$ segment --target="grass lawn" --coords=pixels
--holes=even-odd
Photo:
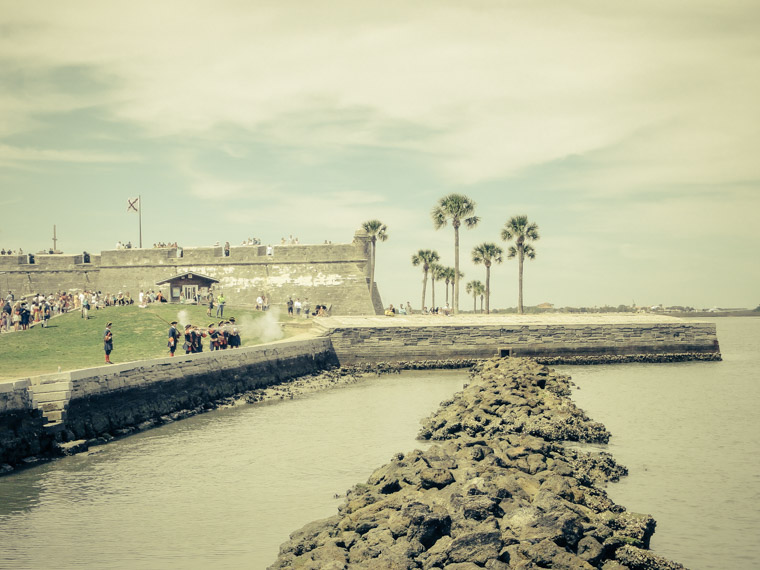
[[[191,323],[204,328],[210,323],[222,320],[206,316],[206,306],[184,306],[154,303],[143,309],[135,305],[91,310],[89,320],[83,320],[78,312],[65,314],[51,319],[46,329],[37,324],[31,330],[0,334],[0,380],[57,372],[60,365],[62,371],[98,366],[104,363],[103,334],[107,322],[111,321],[114,344],[111,360],[116,363],[167,356],[168,322],[176,320],[183,324]],[[224,318],[235,317],[241,336],[242,346],[249,346],[272,340],[282,332],[272,313],[226,306]],[[204,350],[208,350],[209,340],[204,338]],[[182,352],[181,339],[178,354]]]

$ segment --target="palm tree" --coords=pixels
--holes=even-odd
[[[480,301],[480,309],[481,315],[483,312],[483,307],[485,291],[486,291],[484,284],[480,289],[479,291]]]
[[[486,302],[486,314],[490,314],[490,268],[493,263],[502,263],[502,258],[503,250],[494,243],[482,243],[474,248],[472,252],[472,261],[476,264],[484,264],[486,268],[485,298]]]
[[[364,222],[361,227],[366,231],[370,238],[371,248],[370,277],[370,299],[374,307],[374,284],[376,244],[378,240],[385,241],[388,239],[387,230],[387,226],[377,219],[375,219]]]
[[[473,294],[473,313],[477,313],[477,298],[480,293],[484,288],[483,284],[478,280],[474,280],[466,283],[466,294]]]
[[[444,273],[445,267],[441,265],[433,262],[430,266],[431,284],[431,311],[436,308],[435,299],[435,284],[436,280],[440,280]]]
[[[446,290],[446,305],[449,301],[449,292],[448,288],[449,284],[453,284],[455,279],[454,276],[454,268],[448,267],[444,267],[441,276],[441,278],[445,280]],[[453,298],[453,292],[452,295]]]
[[[518,256],[518,288],[519,292],[518,299],[518,313],[523,314],[523,268],[524,258],[534,259],[536,254],[535,249],[531,244],[526,242],[539,240],[538,226],[534,223],[529,223],[526,215],[514,216],[507,221],[501,233],[502,240],[507,241],[515,239],[515,245],[510,246],[508,252],[508,259]]]
[[[454,285],[456,280],[454,277],[455,271],[452,267],[452,275],[451,279],[452,291],[452,299],[454,296]],[[458,279],[461,281],[465,274],[460,271],[458,274]]]
[[[433,250],[422,250],[422,249],[412,256],[412,264],[415,266],[422,265],[423,273],[423,278],[422,301],[420,308],[421,312],[425,306],[426,292],[426,287],[430,266],[440,259],[439,254]]]
[[[463,221],[468,228],[474,228],[481,219],[474,214],[476,204],[466,196],[459,194],[450,194],[440,199],[437,206],[431,212],[435,230],[445,226],[450,219],[454,229],[455,241],[455,263],[454,267],[455,271],[453,308],[455,315],[458,311],[459,301],[459,228]]]

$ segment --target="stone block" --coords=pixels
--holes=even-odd
[[[51,392],[55,392],[66,391],[70,390],[71,386],[70,382],[60,382],[42,384],[34,386],[33,391],[35,395],[40,394]]]
[[[61,391],[59,392],[53,392],[33,393],[33,401],[36,407],[37,406],[42,403],[46,402],[55,401],[68,401],[71,396],[71,391]]]

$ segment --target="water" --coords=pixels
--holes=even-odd
[[[389,460],[394,453],[423,446],[414,439],[421,419],[462,386],[466,376],[463,372],[412,372],[370,380],[358,385],[316,393],[296,400],[217,411],[129,437],[78,455],[0,479],[0,568],[263,568],[270,564],[288,535],[308,522],[334,514],[342,499],[336,497]],[[566,367],[580,389],[573,394],[579,405],[614,434],[608,449],[630,469],[630,476],[607,488],[613,499],[633,511],[651,513],[659,523],[651,546],[658,553],[696,569],[756,568],[760,559],[760,509],[760,470],[757,411],[760,400],[760,319],[715,319],[725,361],[718,363]]]
[[[694,569],[748,569],[760,566],[760,425],[758,410],[760,403],[760,318],[715,318],[724,361],[716,363],[567,367],[561,369],[571,375],[579,388],[572,397],[592,418],[605,424],[613,435],[608,449],[618,461],[629,468],[630,475],[607,489],[612,499],[633,511],[652,514],[658,522],[651,546],[656,552]]]
[[[412,372],[373,379],[356,385],[314,393],[300,399],[216,411],[155,429],[67,458],[0,479],[0,568],[216,568],[264,568],[275,560],[279,547],[291,532],[309,522],[335,514],[342,494],[356,483],[365,481],[374,469],[389,461],[394,453],[423,446],[415,439],[420,420],[464,385],[466,371],[445,372]]]

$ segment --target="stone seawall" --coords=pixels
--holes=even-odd
[[[266,387],[296,377],[315,373],[339,364],[327,338],[280,342],[267,345],[136,362],[41,376],[0,384],[0,464],[18,465],[29,456],[54,452],[58,443],[118,435],[181,410],[202,408],[217,400],[254,389]]]
[[[714,324],[687,322],[676,319],[653,322],[626,316],[624,320],[587,318],[580,322],[528,322],[511,316],[486,319],[432,317],[428,318],[341,317],[315,319],[314,329],[324,336],[231,350],[165,358],[46,375],[0,383],[0,464],[18,465],[27,457],[54,452],[63,443],[125,433],[181,410],[201,408],[221,399],[334,367],[358,365],[386,369],[465,365],[497,355],[532,356],[544,363],[661,362],[695,359],[720,359]]]
[[[652,320],[640,317],[575,319],[569,321],[535,322],[510,316],[484,318],[472,317],[414,317],[343,317],[317,322],[322,334],[330,338],[341,364],[463,358],[488,358],[498,355],[525,356],[554,359],[553,363],[586,363],[631,357],[626,361],[637,361],[637,356],[646,355],[671,361],[677,354],[679,359],[721,359],[715,325],[711,323],[688,322],[675,319]]]

